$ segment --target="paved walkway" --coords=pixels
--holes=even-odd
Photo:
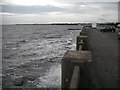
[[[118,86],[118,81],[117,83],[118,79],[118,44],[117,33],[108,32],[102,33],[99,31],[94,29],[92,30],[88,30],[88,38],[89,36],[88,41],[89,41],[88,44],[89,49],[92,51],[93,61],[92,63],[88,65],[88,66],[90,73],[91,77],[93,78],[92,81],[95,84],[95,87],[100,88],[117,88]],[[93,87],[94,87],[94,86],[90,86]]]

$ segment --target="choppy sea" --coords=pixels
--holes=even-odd
[[[74,50],[76,46],[76,37],[79,33],[81,31],[77,30],[68,30],[68,28],[82,28],[82,26],[76,25],[5,25],[3,26],[2,27],[2,74],[4,75],[1,75],[3,80],[2,79],[2,83],[3,87],[9,87],[7,88],[16,87],[20,87],[18,86],[14,86],[14,83],[17,78],[22,77],[27,77],[31,78],[27,80],[26,85],[25,83],[22,87],[29,87],[42,88],[50,88],[48,87],[56,88],[60,88],[61,84],[61,60],[64,54],[67,50]]]

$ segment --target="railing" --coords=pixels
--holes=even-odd
[[[80,77],[81,71],[81,66],[83,66],[84,62],[91,62],[91,52],[88,50],[87,45],[87,40],[88,36],[87,36],[85,27],[83,27],[81,31],[79,36],[76,37],[76,50],[68,50],[64,55],[62,59],[62,89],[67,88],[65,89],[77,88],[75,89],[79,88]]]

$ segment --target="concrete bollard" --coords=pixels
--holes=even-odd
[[[83,46],[83,49],[86,49],[88,47],[86,46],[85,45],[85,41],[86,41],[88,36],[77,36],[76,39],[76,50],[79,50],[79,45],[82,39],[84,44]]]
[[[84,44],[83,39],[79,42],[78,43],[79,47],[79,51],[82,51],[83,47]]]
[[[89,51],[80,51],[76,50],[78,51],[74,50],[70,50],[66,52],[62,59],[62,88],[64,89],[65,88],[69,88],[70,86],[70,79],[71,81],[73,71],[75,66],[77,65],[81,66],[81,64],[85,63],[83,62],[87,62],[91,61],[91,52]]]

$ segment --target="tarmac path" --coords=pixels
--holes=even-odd
[[[103,33],[98,30],[94,29],[87,30],[88,32],[88,47],[90,50],[92,54],[92,56],[93,62],[88,65],[89,72],[91,77],[93,78],[92,81],[93,82],[95,86],[91,86],[91,87],[104,88],[118,88],[118,41],[119,43],[117,36],[117,32],[113,33],[114,32],[105,32]]]

